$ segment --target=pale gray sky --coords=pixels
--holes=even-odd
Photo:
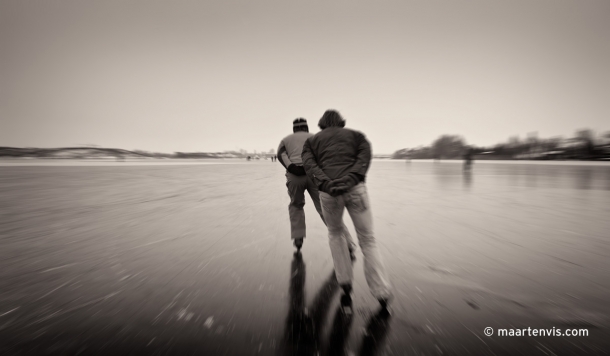
[[[441,134],[460,134],[471,144],[488,145],[536,130],[541,137],[573,134],[576,129],[587,127],[599,131],[610,130],[610,0],[487,0],[277,1],[58,0],[48,1],[0,0],[0,146],[28,146],[51,147],[86,144],[167,152],[179,151],[266,150],[277,147],[280,139],[291,132],[291,121],[298,116],[308,118],[311,132],[317,132],[317,121],[327,108],[337,108],[347,120],[347,126],[364,132],[372,143],[374,153],[390,153],[401,148],[429,144]]]

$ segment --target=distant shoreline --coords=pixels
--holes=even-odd
[[[249,164],[263,163],[261,162],[272,163],[266,159],[249,161],[244,158],[214,158],[192,159],[170,158],[130,158],[121,160],[102,158],[73,159],[69,158],[12,158],[0,157],[0,167],[71,167],[88,166],[92,167],[149,166],[208,165]],[[588,165],[597,166],[610,166],[610,161],[554,160],[514,160],[485,160],[475,161],[474,168],[478,164],[514,164],[537,165],[565,165],[584,166]],[[433,159],[413,159],[407,161],[403,159],[375,158],[372,160],[377,163],[382,162],[389,162],[405,164],[416,163],[457,164],[463,164],[463,160],[457,159],[449,159],[437,161]]]

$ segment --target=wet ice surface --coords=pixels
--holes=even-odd
[[[601,164],[562,164],[510,162],[476,162],[471,173],[464,173],[459,162],[374,161],[367,181],[380,249],[395,289],[392,318],[386,319],[377,316],[378,303],[370,295],[364,279],[361,253],[355,263],[354,314],[348,317],[339,312],[340,293],[334,277],[326,230],[307,197],[306,211],[308,234],[301,256],[296,256],[289,237],[288,200],[282,166],[269,161],[235,162],[228,164],[77,166],[1,167],[0,180],[0,354],[160,354],[252,355],[317,354],[325,355],[468,354],[606,354],[610,348],[609,335],[610,259],[610,165]],[[486,337],[483,328],[588,328],[589,337]]]

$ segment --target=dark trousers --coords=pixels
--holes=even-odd
[[[288,172],[286,174],[287,181],[286,185],[288,189],[288,193],[291,200],[289,206],[289,213],[291,225],[291,238],[293,239],[307,236],[306,235],[306,231],[305,214],[303,208],[305,204],[305,191],[307,190],[311,198],[318,213],[324,222],[320,202],[319,191],[313,182],[306,176],[297,176]]]

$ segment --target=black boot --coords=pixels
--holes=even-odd
[[[303,244],[303,239],[302,237],[300,238],[295,238],[294,240],[294,244],[297,249],[297,251],[301,251],[300,250]]]
[[[341,310],[344,315],[353,315],[352,300],[351,296],[352,288],[351,284],[345,284],[341,286],[344,292],[344,293],[341,297],[340,301],[341,305]]]
[[[390,300],[389,298],[378,298],[381,308],[380,313],[382,316],[386,317],[391,315],[391,312],[389,304]]]

